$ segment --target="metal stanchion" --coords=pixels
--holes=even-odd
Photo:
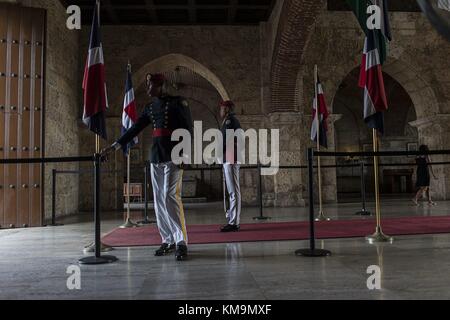
[[[144,220],[138,222],[138,225],[145,225],[152,224],[156,223],[156,222],[149,219],[148,214],[148,195],[149,175],[149,162],[147,161],[145,162],[144,175]]]
[[[366,210],[366,200],[365,181],[365,167],[364,160],[361,159],[360,163],[361,173],[361,190],[362,206],[362,210],[357,212],[356,211],[356,215],[369,216],[371,215],[371,212]]]
[[[316,249],[315,242],[315,228],[314,205],[314,192],[313,188],[314,186],[313,181],[314,177],[313,165],[314,152],[312,148],[308,148],[308,165],[309,187],[309,197],[310,231],[310,249],[301,249],[296,251],[295,254],[298,256],[315,257],[319,257],[330,256],[331,252],[327,250],[321,249]]]
[[[95,237],[95,255],[93,256],[82,258],[79,261],[80,264],[87,265],[93,265],[110,263],[114,262],[118,260],[115,256],[101,255],[101,218],[100,213],[101,209],[100,196],[101,196],[100,189],[101,179],[100,175],[101,163],[101,158],[100,154],[96,153],[94,157],[94,179],[95,183],[94,192],[94,207],[95,215],[94,213]]]
[[[52,171],[52,211],[51,224],[45,225],[46,227],[51,226],[63,226],[63,224],[60,224],[56,223],[56,181],[57,171],[58,170],[54,169]]]
[[[255,220],[262,220],[262,221],[271,219],[271,217],[265,216],[264,217],[263,210],[263,203],[262,184],[262,179],[261,164],[258,164],[258,193],[259,207],[260,215],[256,217],[252,218]]]

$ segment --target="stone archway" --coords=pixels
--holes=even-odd
[[[418,132],[418,142],[421,144],[426,144],[432,149],[441,149],[445,146],[446,124],[447,116],[440,114],[439,103],[435,92],[430,84],[431,82],[424,73],[405,61],[405,56],[401,60],[391,56],[390,55],[382,71],[399,83],[409,96],[412,102],[416,114],[417,120],[409,122],[411,126],[416,128]],[[354,57],[353,61],[357,62],[348,61],[344,68],[340,68],[336,74],[330,76],[332,80],[328,81],[328,90],[332,90],[333,97],[330,106],[334,106],[339,87],[342,82],[355,68],[358,68],[359,55]],[[448,198],[449,185],[446,178],[450,174],[449,170],[440,167],[436,169],[438,177],[433,183],[434,196],[441,199]],[[445,160],[443,156],[434,156],[432,161],[441,161]]]
[[[439,113],[439,104],[435,93],[428,81],[415,67],[403,61],[390,56],[383,67],[383,72],[386,73],[396,80],[407,92],[412,99],[418,119],[421,119],[434,116]],[[334,93],[333,98],[330,105],[333,106],[334,98],[340,85],[351,71],[359,67],[359,62],[361,58],[360,53],[341,68],[337,69],[336,72],[332,78],[333,80],[327,89]]]
[[[171,71],[178,67],[185,67],[198,74],[209,82],[219,93],[223,100],[229,100],[230,98],[224,86],[218,77],[202,64],[195,60],[187,56],[180,54],[168,54],[152,61],[146,64],[137,71],[134,76],[134,81],[139,87],[143,86],[145,82],[145,78],[148,73],[162,73],[167,71]]]
[[[221,81],[215,74],[206,67],[194,59],[184,55],[172,53],[162,56],[151,61],[143,65],[134,75],[134,83],[136,83],[136,99],[142,101],[148,98],[145,89],[145,78],[148,73],[162,73],[167,77],[167,82],[171,84],[167,88],[169,94],[184,97],[189,103],[192,117],[194,121],[201,121],[203,132],[209,129],[213,128],[217,129],[220,124],[218,117],[218,103],[222,100],[226,100],[230,99],[229,95]],[[221,176],[220,172],[207,170],[203,172],[186,172],[184,176],[183,196],[199,199],[207,199],[203,201],[217,201],[222,194],[222,189]],[[144,134],[140,142],[140,149],[143,154],[150,154],[153,142],[152,136]],[[205,147],[206,143],[202,146]]]
[[[340,85],[333,102],[333,111],[342,115],[342,119],[334,125],[336,150],[348,152],[372,151],[372,131],[368,128],[363,119],[363,94],[362,89],[358,87],[360,68],[356,67],[349,74]],[[384,72],[384,79],[387,97],[389,104],[389,110],[384,114],[385,133],[381,139],[381,150],[386,151],[405,151],[407,146],[418,145],[418,130],[410,125],[410,121],[415,121],[417,117],[413,102],[410,96],[400,83],[388,74]],[[382,194],[394,194],[400,197],[410,197],[414,190],[414,171],[411,166],[398,168],[387,164],[410,163],[414,166],[414,158],[401,157],[382,157],[379,161],[386,165],[380,168],[380,189]],[[338,167],[336,171],[337,193],[339,201],[351,201],[360,196],[360,178],[359,169],[343,167]],[[373,171],[369,169],[366,175],[366,189],[368,193],[373,193],[374,180]],[[337,157],[336,161],[338,165],[359,164],[359,158]],[[402,171],[403,177],[397,175]],[[407,172],[403,170],[412,170]]]

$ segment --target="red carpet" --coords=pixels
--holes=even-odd
[[[262,223],[241,225],[241,232],[225,234],[219,232],[220,225],[192,225],[187,227],[190,244],[226,243],[239,242],[271,241],[288,240],[304,240],[309,239],[309,222],[283,222],[281,223]],[[406,235],[450,233],[450,217],[403,217],[403,218],[383,219],[383,229],[386,234],[393,235]],[[363,237],[373,233],[375,228],[375,219],[365,220],[347,220],[316,223],[316,239]],[[102,240],[104,244],[115,247],[150,246],[161,244],[161,240],[156,226],[128,229],[117,229],[105,236]]]

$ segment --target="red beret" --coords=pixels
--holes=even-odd
[[[164,75],[159,73],[157,74],[149,74],[148,77],[149,77],[149,81],[155,84],[157,84],[162,85],[164,82],[166,80]]]
[[[228,100],[229,101],[223,101],[220,103],[220,107],[225,107],[234,108],[234,106],[235,106],[233,102]]]

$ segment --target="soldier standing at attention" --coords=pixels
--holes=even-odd
[[[110,147],[102,151],[103,156],[128,144],[148,125],[153,124],[153,143],[151,153],[151,177],[154,195],[155,210],[158,228],[162,239],[162,246],[155,252],[155,256],[164,256],[176,250],[176,258],[179,262],[187,258],[188,250],[187,245],[188,241],[185,223],[184,211],[181,197],[183,170],[173,163],[171,156],[172,151],[176,143],[171,141],[172,133],[178,129],[186,129],[192,133],[192,119],[188,103],[184,98],[167,95],[163,90],[165,79],[162,74],[148,74],[147,79],[147,93],[152,100],[145,108],[137,123],[132,127]]]
[[[241,201],[240,180],[240,165],[238,162],[238,157],[237,142],[235,137],[228,137],[234,139],[232,143],[227,143],[227,134],[226,136],[227,130],[237,130],[242,128],[234,113],[235,104],[231,101],[225,101],[220,104],[220,116],[223,120],[222,127],[222,134],[224,143],[223,148],[224,161],[223,162],[223,168],[227,190],[229,195],[229,208],[226,214],[227,223],[228,224],[221,228],[221,232],[234,232],[239,231],[240,227]],[[233,146],[234,150],[227,150],[227,144]]]

